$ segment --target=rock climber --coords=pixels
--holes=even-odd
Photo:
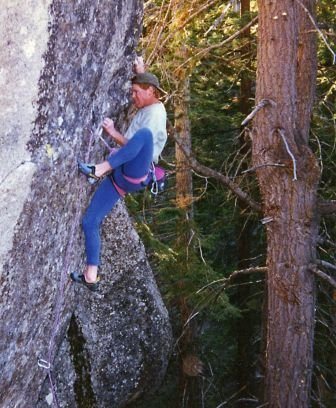
[[[98,267],[100,263],[100,250],[101,246],[100,231],[100,226],[105,216],[109,214],[118,200],[126,193],[138,191],[144,188],[152,161],[157,162],[167,140],[166,123],[166,110],[160,99],[165,92],[161,89],[158,78],[151,73],[145,71],[145,67],[142,58],[137,58],[133,69],[136,74],[132,80],[132,99],[137,111],[128,128],[123,136],[115,127],[112,119],[105,118],[102,125],[103,129],[120,147],[103,162],[94,165],[78,162],[79,171],[85,175],[91,183],[100,181],[98,186],[82,219],[82,227],[84,232],[87,263],[83,273],[73,272],[69,275],[73,281],[84,285],[92,291],[98,290]]]

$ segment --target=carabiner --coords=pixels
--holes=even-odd
[[[48,370],[52,367],[51,366],[50,362],[47,361],[43,359],[38,359],[38,362],[37,363],[40,368],[43,368]]]

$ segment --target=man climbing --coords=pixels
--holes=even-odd
[[[111,154],[106,161],[95,165],[91,165],[79,162],[79,170],[92,182],[100,182],[83,217],[82,223],[85,239],[85,247],[87,264],[83,273],[73,272],[69,275],[73,281],[84,285],[93,291],[98,290],[98,281],[97,277],[99,264],[101,242],[100,237],[100,226],[103,219],[111,211],[118,200],[125,193],[138,191],[144,188],[152,160],[157,163],[167,139],[166,124],[166,109],[159,99],[164,92],[161,88],[157,77],[149,72],[145,72],[143,60],[138,58],[135,63],[135,70],[136,74],[132,80],[132,99],[135,106],[138,110],[124,135],[115,128],[114,123],[111,119],[105,118],[102,126],[109,136],[121,147]]]

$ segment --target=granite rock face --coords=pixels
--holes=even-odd
[[[140,0],[86,0],[62,1],[28,0],[23,4],[18,0],[5,0],[0,9],[0,88],[0,155],[2,166],[0,181],[1,204],[0,289],[0,407],[7,407],[119,407],[160,382],[164,374],[170,349],[171,335],[169,320],[144,250],[123,203],[119,203],[103,224],[102,284],[99,293],[94,293],[70,283],[68,274],[83,267],[84,257],[80,219],[94,188],[77,174],[76,163],[77,158],[93,161],[101,160],[105,149],[96,136],[103,117],[111,116],[122,130],[129,103],[129,81],[142,19],[142,5]],[[49,373],[56,392],[51,392]]]
[[[103,237],[104,251],[101,272],[101,286],[99,292],[87,294],[87,289],[81,286],[76,288],[75,303],[75,312],[71,320],[66,342],[61,347],[68,351],[59,353],[55,364],[56,380],[62,407],[112,407],[123,406],[145,392],[156,388],[160,383],[165,372],[171,341],[171,336],[167,313],[164,305],[161,300],[141,243],[123,206],[119,203],[105,223]],[[39,407],[48,407],[45,402],[51,394],[50,384],[48,380]],[[73,383],[75,387],[69,387],[68,383]]]

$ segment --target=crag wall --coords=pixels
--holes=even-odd
[[[3,0],[0,10],[0,119],[1,196],[0,297],[0,406],[5,408],[61,406],[82,407],[83,401],[91,407],[121,406],[159,383],[164,375],[170,350],[171,332],[168,316],[146,257],[145,251],[122,202],[104,222],[102,264],[100,271],[102,283],[98,294],[70,283],[68,275],[71,271],[83,269],[84,261],[83,239],[79,221],[94,189],[77,171],[77,158],[90,161],[101,160],[106,152],[96,135],[102,118],[107,115],[116,120],[119,128],[123,128],[129,103],[129,82],[137,43],[141,31],[142,5],[141,0],[88,0],[58,1],[36,0]],[[50,375],[56,392],[51,392]]]

